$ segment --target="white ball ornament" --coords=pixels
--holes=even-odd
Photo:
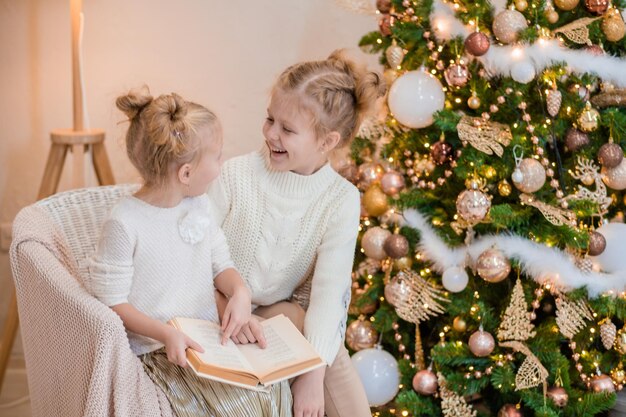
[[[603,182],[610,188],[614,190],[622,190],[626,189],[626,158],[624,158],[618,166],[611,168],[603,167],[601,171],[602,177]]]
[[[524,84],[531,82],[536,76],[536,71],[534,66],[531,62],[525,61],[521,61],[514,64],[511,69],[511,77],[517,82]]]
[[[377,348],[365,349],[354,354],[351,359],[354,366],[365,389],[366,395],[370,406],[378,406],[386,404],[395,397],[399,389],[400,375],[396,359],[389,353],[378,347]]]
[[[394,117],[402,124],[408,127],[415,128],[421,128],[429,126],[433,123],[433,114],[444,108],[445,96],[440,81],[435,77],[428,73],[422,70],[418,70],[408,72],[397,78],[390,89],[388,97],[388,102],[390,110]]]
[[[464,268],[456,266],[449,268],[445,270],[442,276],[442,283],[445,289],[451,292],[456,293],[463,291],[466,287],[469,281],[469,278]]]

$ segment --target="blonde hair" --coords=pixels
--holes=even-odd
[[[332,131],[336,131],[342,136],[338,146],[345,146],[356,136],[363,118],[373,109],[376,99],[384,95],[386,90],[385,84],[379,74],[360,68],[352,61],[346,58],[343,50],[336,50],[326,60],[305,62],[294,65],[286,69],[279,77],[272,91],[280,90],[286,93],[298,93],[302,99],[300,105],[310,112],[313,118],[313,125],[317,135],[321,136]]]
[[[139,89],[133,89],[127,94],[117,98],[116,106],[129,117],[130,124],[126,136],[127,155],[140,174],[147,185],[162,185],[169,174],[172,166],[197,162],[205,146],[198,134],[199,130],[207,126],[211,128],[211,137],[215,139],[220,128],[219,120],[213,112],[198,104],[187,101],[177,94],[162,95],[154,99],[151,95],[148,88],[145,86]]]

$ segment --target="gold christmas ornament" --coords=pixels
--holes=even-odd
[[[438,387],[437,376],[429,369],[418,371],[413,378],[412,383],[413,389],[417,392],[422,395],[432,395],[437,392]]]
[[[554,5],[561,10],[565,11],[569,11],[572,10],[578,6],[579,2],[579,0],[554,0]]]
[[[617,333],[617,329],[615,324],[608,318],[607,318],[600,323],[600,332],[602,343],[606,350],[610,350],[613,346],[615,342]]]
[[[501,157],[503,153],[503,147],[508,146],[512,139],[512,135],[509,126],[500,123],[492,122],[487,122],[480,118],[475,118],[467,116],[463,116],[457,126],[458,135],[462,142],[466,142],[478,150],[489,155],[495,154]]]
[[[399,271],[411,269],[412,265],[413,262],[411,257],[406,256],[401,258],[393,260],[393,268],[397,271]]]
[[[467,323],[466,322],[462,317],[458,316],[454,318],[453,323],[453,329],[457,332],[461,333],[466,331],[467,327]]]
[[[546,179],[546,172],[543,166],[538,160],[531,158],[524,158],[516,168],[511,177],[514,185],[521,191],[525,193],[532,193],[541,189],[545,183]]]
[[[621,14],[619,10],[615,8],[611,8],[605,15],[601,25],[601,28],[605,35],[607,40],[611,42],[615,42],[619,41],[623,38],[626,33],[626,26],[622,18]]]
[[[578,118],[577,121],[577,126],[581,131],[586,132],[593,132],[598,128],[600,115],[599,112],[592,107],[590,102],[587,102],[586,107]]]
[[[570,175],[574,178],[581,180],[585,185],[595,184],[596,188],[592,191],[588,188],[579,186],[575,193],[566,197],[566,200],[573,200],[577,201],[584,200],[592,200],[597,206],[597,210],[596,215],[603,216],[608,213],[608,208],[612,201],[607,195],[607,190],[605,185],[602,180],[603,178],[598,167],[592,160],[579,156],[577,159],[576,171]]]
[[[364,251],[365,255],[376,260],[382,260],[388,256],[384,250],[384,244],[386,240],[391,234],[391,232],[378,226],[376,226],[367,230],[362,236],[361,245]]]
[[[515,379],[516,391],[535,387],[543,383],[545,393],[547,380],[549,373],[536,356],[522,343],[518,341],[500,342],[500,347],[508,347],[514,349],[515,351],[523,353],[526,357],[524,361],[518,370]]]
[[[496,169],[489,165],[484,165],[481,170],[482,174],[486,179],[490,179],[494,178],[497,174],[497,173]]]
[[[615,392],[615,386],[610,376],[603,374],[595,375],[591,380],[590,385],[590,389],[594,392],[602,392],[611,393]]]
[[[440,372],[437,375],[438,378],[439,392],[441,400],[441,409],[444,417],[476,417],[476,411],[472,409],[472,407],[466,403],[464,397],[447,388],[444,376]]]
[[[379,185],[375,184],[375,185],[370,186],[368,190],[364,193],[363,198],[363,205],[368,215],[373,217],[377,217],[385,213],[389,209],[388,198],[386,194],[382,191]]]
[[[567,338],[572,339],[581,330],[585,327],[585,321],[593,318],[591,310],[585,301],[581,299],[576,301],[572,301],[568,299],[563,295],[558,295],[555,300],[557,309],[556,316],[556,322],[560,332]]]
[[[547,19],[549,23],[553,24],[557,23],[559,19],[559,15],[554,8],[550,7],[551,8],[546,9],[545,13],[546,19]]]
[[[531,313],[527,311],[528,307],[524,297],[524,292],[520,279],[518,278],[512,293],[510,302],[505,312],[497,333],[497,338],[502,341],[506,340],[525,341],[530,338],[535,336],[536,332],[530,318]]]
[[[626,326],[625,326],[617,332],[617,333],[614,344],[614,349],[620,353],[620,354],[625,355],[626,353]]]
[[[558,386],[554,386],[547,389],[547,397],[550,398],[557,407],[562,408],[566,406],[568,402],[569,397],[566,391],[563,387]]]
[[[516,0],[515,3],[515,7],[518,11],[522,12],[526,10],[528,7],[528,2],[525,0]]]
[[[390,46],[389,46],[385,52],[385,56],[391,68],[396,69],[400,66],[402,62],[405,55],[403,48],[397,45],[395,39]]]
[[[626,189],[626,159],[623,159],[619,165],[614,168],[609,168],[603,167],[601,171],[602,177],[603,182],[610,188],[614,190],[622,190]]]
[[[589,38],[589,31],[588,26],[592,23],[600,18],[583,17],[572,22],[554,30],[554,33],[561,33],[572,42],[582,45],[585,44],[589,46],[592,44]]]
[[[611,377],[615,383],[619,384],[623,384],[626,380],[626,371],[624,371],[621,367],[621,364],[619,368],[615,368],[611,370],[610,375],[611,373]]]
[[[591,101],[593,105],[600,108],[613,107],[626,107],[626,88],[616,88],[609,91],[604,91],[598,94],[591,98]]]
[[[510,195],[512,191],[512,186],[505,178],[498,183],[498,191],[500,195],[505,197]]]
[[[518,32],[527,28],[528,26],[526,19],[519,11],[508,9],[497,14],[494,20],[492,28],[494,34],[500,42],[507,44],[517,41],[518,37]]]
[[[352,350],[357,351],[364,349],[372,348],[377,343],[378,337],[378,333],[372,326],[371,322],[360,319],[352,322],[348,327],[346,331],[346,343]]]
[[[483,252],[478,258],[476,264],[476,268],[478,275],[486,281],[492,283],[496,283],[505,279],[509,274],[511,270],[511,266],[508,258],[501,251],[496,248],[490,248]]]
[[[495,346],[495,341],[492,335],[488,332],[484,331],[481,324],[479,329],[470,336],[468,344],[470,350],[475,356],[482,357],[488,356],[493,350]]]
[[[532,195],[526,194],[520,194],[520,200],[522,203],[538,209],[546,219],[553,225],[558,226],[568,225],[572,227],[576,226],[576,215],[573,211],[553,206],[535,199]]]
[[[558,114],[561,107],[562,99],[562,93],[555,87],[548,91],[546,99],[547,110],[550,116],[554,117]]]
[[[468,107],[471,109],[475,110],[479,108],[481,104],[481,102],[479,98],[474,91],[472,94],[468,99],[467,102]]]
[[[445,309],[442,304],[450,301],[442,296],[442,291],[432,286],[413,271],[402,271],[394,278],[407,282],[408,288],[406,297],[398,297],[395,301],[394,306],[399,317],[408,322],[416,324],[443,313]]]

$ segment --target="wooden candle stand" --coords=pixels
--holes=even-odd
[[[84,129],[83,96],[80,69],[80,40],[82,0],[70,0],[70,7],[72,38],[73,107],[74,129],[56,129],[51,132],[51,144],[43,177],[38,194],[38,201],[57,192],[58,186],[68,150],[74,154],[73,161],[73,188],[81,188],[85,186],[85,153],[91,151],[94,170],[100,185],[114,185],[114,179],[104,145],[105,131],[101,129]],[[18,327],[18,314],[16,293],[14,288],[8,309],[0,347],[0,393],[1,391],[8,362]]]

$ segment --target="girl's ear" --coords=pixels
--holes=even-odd
[[[336,148],[339,143],[341,139],[340,133],[336,131],[332,131],[324,136],[321,144],[320,149],[323,153],[327,153],[331,151]]]
[[[177,173],[177,177],[180,182],[184,185],[189,185],[190,181],[192,166],[191,168],[191,164],[187,163],[185,164],[184,164],[178,169]]]

